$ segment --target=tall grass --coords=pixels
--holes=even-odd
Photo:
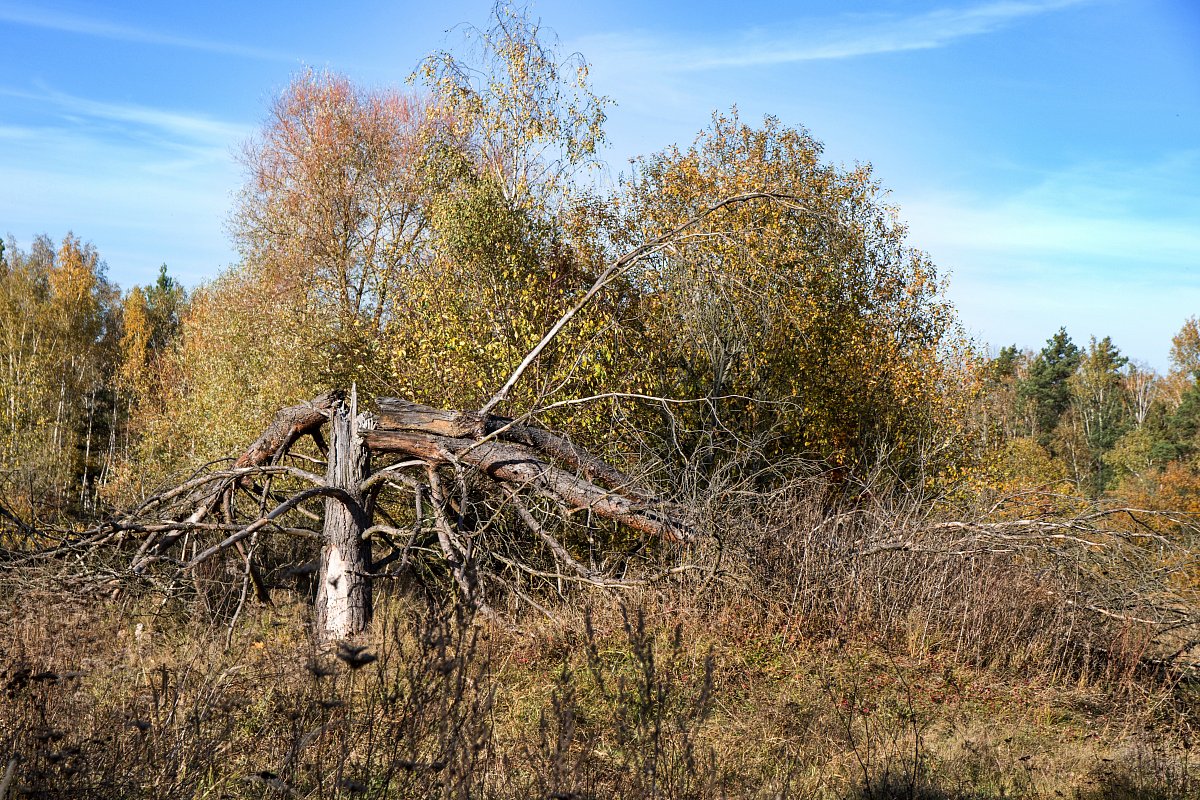
[[[49,568],[2,571],[5,597],[0,602],[0,769],[13,765],[8,786],[0,773],[0,800],[16,797],[228,798],[281,797],[342,798],[811,798],[1192,797],[1199,793],[1191,747],[1197,687],[1188,669],[1155,660],[1160,633],[1131,601],[1113,614],[1126,575],[1154,553],[1114,532],[1077,541],[996,536],[996,528],[947,526],[926,507],[846,495],[833,483],[808,478],[771,491],[726,491],[696,504],[709,537],[687,550],[642,550],[643,573],[667,577],[622,589],[515,585],[501,617],[482,617],[458,602],[420,569],[387,585],[370,637],[323,651],[313,644],[304,592],[275,591],[276,606],[247,605],[237,620],[189,584],[131,582],[104,566],[105,557]],[[1158,600],[1139,578],[1137,597]]]

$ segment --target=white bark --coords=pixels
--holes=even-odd
[[[372,615],[371,581],[368,575],[371,563],[370,542],[362,537],[368,525],[363,507],[362,481],[369,475],[369,458],[361,434],[361,428],[368,427],[366,418],[358,418],[353,396],[349,407],[337,402],[331,414],[328,470],[326,480],[328,486],[343,490],[353,502],[349,503],[341,498],[327,497],[324,527],[324,542],[316,607],[316,633],[319,640],[330,641],[351,638],[367,630]]]

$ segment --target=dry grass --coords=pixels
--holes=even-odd
[[[533,621],[513,630],[398,595],[389,600],[362,657],[316,652],[303,632],[305,609],[298,605],[254,610],[226,649],[223,634],[170,606],[147,614],[145,602],[76,605],[60,596],[15,595],[4,609],[0,753],[16,759],[14,797],[638,797],[989,798],[993,797],[1174,798],[1196,796],[1195,773],[1189,760],[1190,686],[1145,682],[1132,689],[1081,676],[1073,682],[978,667],[933,650],[914,656],[864,642],[800,637],[786,621],[715,614],[665,590],[628,598],[593,597],[586,612],[563,609],[559,621]]]
[[[227,798],[931,798],[1184,798],[1200,795],[1190,749],[1200,690],[1190,671],[1153,668],[1154,627],[1087,609],[1124,591],[1110,565],[1132,563],[1128,551],[1061,544],[1006,550],[939,531],[919,510],[839,503],[826,485],[796,484],[783,491],[730,493],[704,507],[706,526],[721,536],[686,552],[643,553],[650,573],[687,563],[715,565],[619,592],[514,583],[505,621],[477,618],[438,593],[434,569],[387,584],[371,635],[347,649],[319,652],[308,635],[309,611],[301,593],[277,591],[275,607],[247,606],[232,629],[198,596],[129,586],[118,600],[96,598],[111,585],[95,578],[44,583],[53,574],[5,573],[6,598],[0,605],[0,758],[13,765],[12,786],[0,789],[0,800],[12,797]],[[530,611],[529,597],[550,614]]]

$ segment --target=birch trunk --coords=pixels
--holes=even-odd
[[[360,486],[369,473],[369,458],[359,427],[366,427],[366,418],[358,419],[356,404],[352,397],[350,407],[337,401],[330,416],[330,440],[326,480],[329,486],[344,490],[355,501],[352,505],[333,498],[326,500],[319,587],[316,602],[316,632],[319,639],[329,641],[350,638],[367,630],[372,614],[371,582],[368,575],[371,563],[370,543],[361,536],[368,526],[363,505],[363,496]]]

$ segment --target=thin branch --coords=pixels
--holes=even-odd
[[[557,335],[599,292],[642,258],[660,250],[682,233],[723,208],[760,199],[796,201],[795,196],[766,192],[753,192],[726,198],[682,223],[673,229],[638,246],[608,265],[585,294],[569,310],[564,313],[539,342],[525,357],[497,393],[480,408],[479,414],[486,415],[504,401],[523,374]]]
[[[331,497],[351,508],[357,507],[357,502],[350,494],[341,489],[326,486],[322,486],[300,492],[278,506],[270,512],[221,542],[208,548],[194,557],[184,565],[184,569],[190,569],[210,557],[249,536],[304,501],[318,496]]]

